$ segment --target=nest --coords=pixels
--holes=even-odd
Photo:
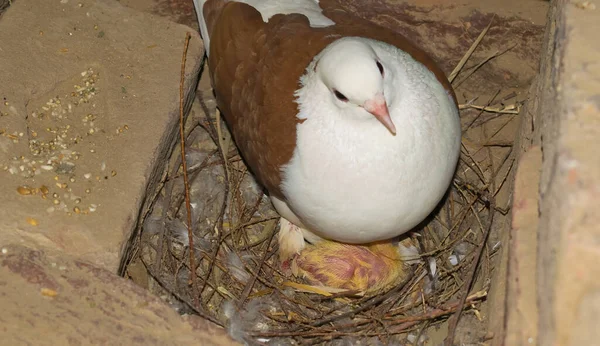
[[[425,329],[449,320],[449,334],[454,333],[461,313],[478,316],[480,305],[486,298],[493,268],[493,257],[499,246],[488,239],[492,230],[494,215],[508,212],[496,205],[495,197],[504,184],[512,167],[510,143],[495,145],[506,149],[499,159],[491,160],[492,145],[463,143],[461,157],[455,178],[446,197],[435,212],[417,229],[408,235],[421,251],[417,259],[406,264],[412,273],[401,284],[375,295],[358,297],[357,292],[346,291],[333,294],[282,273],[277,255],[278,216],[244,164],[212,102],[202,102],[203,110],[187,120],[184,143],[187,173],[184,180],[181,152],[174,152],[162,187],[145,219],[136,245],[136,257],[132,263],[141,263],[152,278],[151,289],[178,307],[181,313],[194,313],[225,327],[233,338],[248,344],[316,344],[407,343],[419,344]],[[474,119],[463,126],[470,129],[486,125],[481,113],[513,114],[514,107],[492,108],[491,101],[485,106],[463,105],[461,112],[478,112],[462,117]],[[488,144],[495,133],[480,141]],[[488,158],[475,158],[479,153]]]

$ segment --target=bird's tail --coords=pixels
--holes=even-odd
[[[207,0],[193,0],[194,5],[196,12],[201,36],[203,40],[207,56],[208,56],[209,52],[209,39],[208,30],[205,19],[203,13],[203,7]]]
[[[193,0],[194,5],[196,12],[200,31],[204,44],[207,56],[209,55],[210,49],[210,34],[212,30],[214,20],[218,17],[218,15],[225,4],[227,0]]]
[[[332,20],[323,15],[318,0],[237,0],[234,2],[240,2],[250,6],[257,10],[261,14],[262,18],[265,22],[272,16],[276,14],[284,14],[297,13],[305,15],[309,19],[311,26],[318,27],[325,27],[335,24]],[[225,6],[230,0],[193,0],[194,6],[197,14],[200,31],[208,57],[210,50],[210,36],[215,23]]]

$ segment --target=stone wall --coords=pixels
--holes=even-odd
[[[517,171],[514,199],[506,308],[507,319],[504,343],[508,345],[536,344],[543,345],[594,345],[600,337],[600,331],[597,327],[597,317],[600,312],[600,270],[596,265],[600,260],[600,214],[597,210],[600,199],[600,87],[600,41],[597,37],[600,27],[600,12],[591,1],[570,2],[562,0],[553,2],[549,14],[544,48],[541,53],[540,73],[522,122],[522,130],[516,143],[519,148],[520,168],[527,167],[531,173],[519,176],[521,169]],[[541,157],[540,181],[536,181],[537,172],[531,165]],[[537,266],[523,265],[529,261]],[[538,151],[536,155],[528,155],[532,151]],[[535,230],[538,237],[530,237]],[[541,152],[537,146],[541,141]]]

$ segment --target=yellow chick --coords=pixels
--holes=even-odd
[[[292,260],[291,267],[292,273],[297,277],[303,278],[313,285],[322,286],[338,289],[356,290],[365,294],[375,294],[388,289],[402,282],[409,273],[408,267],[402,258],[400,247],[404,246],[395,241],[380,242],[364,245],[353,245],[324,240],[313,245],[309,244]]]

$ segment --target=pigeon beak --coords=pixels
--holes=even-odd
[[[392,134],[396,135],[396,129],[389,114],[387,104],[382,94],[377,94],[373,99],[369,100],[364,103],[364,109],[370,113],[384,125]]]

